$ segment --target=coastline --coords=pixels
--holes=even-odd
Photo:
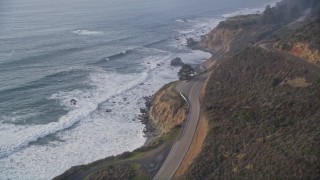
[[[108,44],[109,40],[107,29],[95,27],[88,28],[81,22],[78,27],[71,30],[59,31],[58,36],[66,32],[65,40],[71,43],[65,48],[58,43],[53,46],[67,51],[68,47],[74,48],[73,42],[81,39],[89,43],[75,43],[84,49],[76,49],[71,52],[56,52],[57,56],[50,54],[55,49],[50,47],[52,40],[59,40],[54,36],[49,36],[40,29],[35,32],[43,32],[43,37],[35,34],[33,38],[35,42],[46,36],[44,47],[49,47],[45,52],[38,47],[30,47],[25,55],[19,55],[8,59],[9,61],[25,57],[47,54],[41,63],[53,62],[51,68],[55,68],[60,63],[51,60],[67,58],[80,66],[75,67],[71,66],[66,69],[60,68],[58,73],[52,73],[42,70],[51,76],[34,81],[30,86],[26,87],[27,81],[16,91],[10,91],[0,92],[0,99],[5,99],[0,105],[4,107],[0,123],[2,130],[2,135],[8,137],[1,140],[0,179],[50,179],[60,174],[70,172],[74,170],[76,177],[81,174],[100,173],[112,166],[124,172],[129,169],[144,174],[141,170],[152,171],[151,176],[161,164],[154,162],[156,156],[163,158],[173,159],[166,155],[172,146],[181,143],[175,140],[181,136],[180,131],[188,129],[183,124],[164,136],[156,132],[151,126],[160,128],[156,124],[143,120],[144,116],[149,113],[145,108],[145,96],[154,96],[168,83],[172,83],[176,80],[178,68],[169,65],[171,59],[179,57],[187,64],[191,65],[197,72],[208,71],[217,77],[217,71],[222,68],[224,72],[229,70],[224,67],[224,62],[234,58],[235,48],[245,46],[256,37],[254,31],[261,32],[257,27],[251,31],[242,26],[243,21],[235,21],[234,25],[228,19],[236,20],[239,11],[245,13],[249,11],[255,13],[257,8],[239,8],[233,11],[239,5],[231,3],[233,8],[226,14],[213,13],[206,15],[204,10],[199,10],[204,16],[190,15],[183,6],[173,10],[184,13],[179,17],[169,14],[171,25],[147,29],[145,25],[153,22],[160,23],[168,22],[163,16],[154,17],[140,25],[132,24],[130,18],[120,16],[126,24],[126,30],[112,37],[119,40],[116,45],[113,40],[110,49]],[[273,47],[277,51],[282,52],[287,42],[300,42],[291,35],[296,27],[292,25],[292,33],[288,33],[285,29],[273,36],[279,42],[279,47]],[[14,114],[26,105],[19,96],[20,91],[25,91],[26,102],[36,102],[39,98],[48,98],[39,105],[25,107],[29,110],[24,117]],[[307,89],[316,85],[319,81],[315,82],[302,76],[296,80],[304,80],[308,83],[301,88]],[[185,42],[189,38],[193,38],[199,46],[195,48],[187,48]],[[121,39],[123,34],[129,36],[137,30],[151,32],[141,34],[128,39]],[[42,97],[41,93],[31,93],[39,84],[43,84],[41,90],[48,95]],[[205,152],[205,146],[209,143],[197,142],[193,137],[193,142],[189,147],[191,152],[193,144],[203,144],[201,152]],[[10,109],[10,102],[19,104],[12,112],[6,110],[5,104]],[[187,164],[197,165],[197,158],[191,162],[180,165],[178,169],[184,168]],[[292,85],[296,79],[288,78],[283,86]],[[224,6],[209,6],[212,12],[219,7],[225,8],[224,13],[229,9]],[[98,24],[90,20],[96,11],[88,13],[88,20],[94,25]],[[201,104],[201,110],[211,110],[207,104]],[[237,29],[242,29],[242,34],[234,29],[236,22],[241,26]],[[65,114],[52,112],[55,108],[64,110]],[[13,33],[14,38],[20,39],[25,37],[28,42],[28,36],[20,36]],[[243,4],[238,7],[249,7],[268,2],[255,3],[250,6]],[[72,78],[80,76],[81,80],[68,83]],[[31,67],[25,71],[22,68],[21,75],[37,67]],[[37,121],[41,114],[45,116],[42,123]],[[37,111],[42,112],[31,118],[27,117]],[[124,13],[134,6],[122,7]],[[272,51],[272,45],[270,42],[265,50]],[[16,49],[15,45],[8,43],[6,47]],[[112,31],[117,30],[116,26],[109,24]],[[233,51],[223,57],[228,48]],[[190,165],[186,172],[188,176],[192,169]],[[281,33],[288,34],[288,38],[282,38]],[[209,99],[211,91],[207,89],[206,95]],[[102,14],[98,15],[105,18],[103,26],[108,19]],[[216,27],[222,21],[226,21],[222,26]],[[302,44],[308,49],[308,41]],[[254,44],[258,49],[264,45]],[[229,73],[237,75],[236,69]],[[8,103],[6,97],[13,97]],[[80,67],[83,58],[85,65]],[[13,56],[19,53],[11,51]],[[71,87],[65,91],[64,86]],[[276,0],[268,0],[271,4]],[[243,40],[237,41],[241,35]],[[172,110],[174,106],[167,105]],[[162,27],[169,31],[163,31]],[[295,43],[293,49],[297,49]],[[23,120],[22,124],[18,123]]]
[[[123,164],[129,168],[133,168],[140,173],[139,177],[142,179],[155,175],[155,174],[160,166],[169,152],[176,139],[180,134],[183,125],[179,124],[175,125],[176,122],[171,122],[171,127],[168,131],[163,129],[159,126],[155,127],[154,122],[146,122],[144,119],[143,124],[150,127],[152,123],[155,131],[144,131],[148,135],[146,140],[145,144],[134,150],[129,152],[127,151],[122,153],[115,156],[109,156],[103,159],[95,161],[91,163],[84,165],[74,166],[68,170],[54,178],[55,180],[64,179],[81,179],[88,176],[96,176],[95,172],[96,173],[100,173],[97,169],[101,169],[105,168],[105,164]],[[155,97],[158,99],[169,98],[168,103],[177,101],[184,104],[181,108],[183,109],[187,106],[182,98],[178,92],[174,91],[173,93],[174,84],[172,82],[162,87],[156,94]],[[144,108],[140,110],[144,112],[143,114],[148,113]],[[157,125],[164,123],[167,125],[166,122],[159,122]],[[90,169],[95,169],[93,175]],[[168,106],[175,106],[175,104],[171,104]],[[144,173],[147,168],[148,173]],[[158,106],[161,108],[158,104],[153,106]],[[108,166],[113,168],[113,165]],[[149,136],[148,133],[153,134]],[[135,168],[138,166],[138,170]],[[141,170],[142,166],[144,170]],[[187,115],[186,111],[184,114]],[[150,98],[145,98],[150,100]],[[163,114],[158,114],[161,116]],[[171,111],[166,113],[173,112]],[[158,94],[158,92],[162,92]]]
[[[193,64],[193,67],[196,73],[198,74],[206,72],[212,68],[216,65],[216,61],[210,62],[214,56],[211,52],[202,48],[195,48],[188,46],[188,44],[185,46],[192,50],[197,50],[211,54],[211,57],[207,59],[205,59],[199,64]],[[157,132],[157,125],[154,123],[150,122],[150,119],[145,119],[140,121],[147,127],[151,127],[151,130],[148,130],[148,128],[144,131],[146,139],[145,143],[140,147],[136,149],[142,148],[148,146],[156,139],[160,137],[159,133],[155,132],[156,130]],[[161,87],[158,91],[151,96],[147,97],[144,98],[147,104],[152,103],[153,97],[162,89]],[[147,105],[146,105],[145,111],[145,113],[141,113],[142,117],[142,119],[144,115],[150,113],[150,107]],[[163,86],[165,86],[172,83],[176,85],[176,84],[182,82],[178,80],[176,81],[172,81]],[[151,101],[151,102],[147,102],[150,101]]]
[[[195,66],[194,68],[199,71],[205,71],[213,67],[216,63],[214,60],[212,63],[212,60],[214,56],[209,50],[200,48],[195,48],[189,47],[189,49],[194,50],[202,51],[203,52],[210,53],[211,57],[210,57],[207,59],[203,59],[203,61],[201,63],[193,64]],[[143,134],[146,138],[146,139],[143,145],[132,151],[133,152],[134,152],[138,150],[143,149],[153,144],[151,143],[158,138],[160,137],[158,136],[151,135],[147,134],[150,132],[147,132]],[[209,34],[211,30],[212,30],[217,27],[217,26],[221,21],[225,21],[228,17],[224,17],[224,19],[222,19],[218,22],[216,26],[212,27],[213,28],[204,35],[201,36],[205,36]],[[124,152],[117,155],[115,156],[120,156],[125,153],[127,153],[127,151]],[[238,15],[235,13],[233,13],[233,15]],[[153,95],[157,93],[156,91]],[[171,82],[170,82],[168,83],[173,83]],[[100,160],[99,160],[97,161],[102,161]],[[186,46],[188,46],[187,44]],[[186,39],[187,41],[187,38]]]
[[[173,130],[173,136],[174,137],[169,140],[167,142],[165,137],[164,139],[164,143],[162,144],[153,144],[154,140],[158,138],[163,138],[160,136],[154,136],[152,135],[152,131],[148,132],[148,129],[144,132],[147,138],[146,139],[145,143],[140,147],[131,152],[125,152],[120,155],[116,156],[117,157],[119,156],[120,160],[122,157],[124,153],[127,159],[123,160],[124,161],[132,162],[127,160],[132,158],[140,163],[141,158],[135,159],[136,155],[135,153],[139,152],[143,152],[143,156],[145,156],[145,154],[153,154],[150,156],[153,156],[161,151],[162,151],[162,153],[160,152],[161,156],[165,156],[168,155],[168,149],[170,150],[177,137],[178,137],[181,132],[181,126],[180,128],[174,129]],[[195,64],[196,67],[194,68],[201,72],[201,69],[207,69],[208,68],[208,64],[206,64],[206,62],[213,59],[213,55],[211,52],[211,58],[210,58],[199,64]],[[150,172],[150,171],[154,171],[157,172],[156,170],[159,168],[158,165],[162,166],[160,165],[162,164],[157,164],[157,166],[150,169],[149,168],[149,172],[150,177],[154,177],[153,175],[155,174],[151,173]],[[151,126],[151,122],[148,122],[148,119],[147,121],[143,121],[143,125],[144,123],[147,128],[147,126]],[[144,114],[145,114],[149,113],[150,109],[146,110],[148,111],[143,110]],[[191,48],[194,50],[199,50],[203,51],[203,49],[199,48],[195,49],[196,48]],[[209,52],[211,51],[204,50],[204,53],[205,52]],[[158,93],[161,89],[157,91]],[[163,164],[164,160],[162,160]]]
[[[64,174],[71,172],[75,169],[77,170],[79,166],[80,167],[98,163],[107,159],[117,157],[121,158],[129,156],[129,157],[132,155],[126,155],[128,154],[138,152],[142,150],[143,151],[146,149],[153,148],[152,147],[156,146],[155,152],[160,151],[156,149],[158,145],[154,145],[155,141],[159,141],[157,140],[163,138],[161,135],[154,132],[148,131],[146,127],[148,126],[154,128],[155,132],[157,127],[153,127],[157,125],[156,124],[152,124],[150,123],[148,118],[147,122],[143,117],[145,114],[149,112],[150,108],[146,105],[143,109],[144,112],[140,112],[142,111],[141,107],[140,110],[139,121],[143,124],[145,125],[145,129],[143,130],[144,136],[146,139],[144,143],[144,144],[130,152],[126,151],[123,152],[114,156],[109,156],[103,159],[98,160],[93,162],[86,165],[74,166],[69,168],[68,170],[61,174],[54,177],[53,179],[56,180],[64,179]],[[197,73],[205,72],[206,71],[213,67],[212,65],[207,63],[211,61],[214,55],[209,51],[205,49],[197,47],[195,48],[187,44],[188,37],[186,40],[185,46],[189,49],[193,51],[201,51],[206,53],[210,53],[210,57],[206,59],[205,59],[200,63],[192,64],[193,67]],[[168,138],[170,139],[165,141],[168,141],[163,143],[158,149],[162,149],[162,156],[166,156],[169,152],[173,143],[172,139]],[[147,104],[150,97],[154,97],[162,88],[161,88],[152,95],[147,97],[144,97],[145,103],[146,104]],[[178,131],[174,129],[172,133],[168,133],[170,137],[173,132],[173,139],[179,134],[180,134],[180,130],[178,128]],[[181,81],[171,81],[166,84],[166,85],[172,83],[178,83]],[[224,19],[223,19],[218,22],[224,21]],[[206,36],[210,31],[205,34]],[[197,44],[200,41],[196,41]],[[168,139],[165,136],[164,139]],[[215,65],[215,62],[212,64]],[[216,28],[216,26],[212,28]],[[164,158],[163,160],[160,161],[164,161]],[[158,169],[153,169],[156,170]]]
[[[160,166],[164,161],[176,139],[180,136],[182,131],[183,125],[185,122],[184,120],[181,125],[175,127],[169,132],[165,134],[157,132],[158,131],[158,126],[155,122],[150,122],[150,119],[146,119],[146,114],[148,114],[150,110],[150,104],[153,100],[153,97],[165,87],[169,85],[174,86],[182,81],[173,81],[165,85],[161,88],[154,94],[152,96],[144,97],[145,101],[146,107],[140,110],[140,114],[139,118],[141,123],[145,125],[145,127],[150,127],[143,130],[146,139],[143,145],[130,152],[126,151],[114,156],[109,156],[103,159],[95,161],[89,164],[71,167],[70,169],[59,175],[54,178],[54,180],[60,180],[64,179],[75,172],[79,171],[83,167],[90,166],[88,167],[94,166],[99,163],[104,161],[108,162],[109,160],[114,161],[113,158],[119,159],[122,161],[132,161],[129,159],[134,159],[138,157],[137,161],[142,161],[138,159],[142,156],[146,156],[147,159],[158,159],[159,162],[159,157],[161,157],[159,164],[155,167],[149,167],[149,174],[152,178],[157,171],[162,166]],[[204,63],[212,57],[203,61],[203,63],[198,64],[194,64],[194,68],[198,70],[198,73],[201,73],[201,66],[206,66],[202,64]],[[150,155],[140,155],[141,152],[145,153]],[[196,50],[201,50],[200,48]]]

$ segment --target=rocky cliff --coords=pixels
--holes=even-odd
[[[231,55],[238,52],[247,47],[255,43],[263,38],[275,29],[275,26],[271,25],[263,25],[259,24],[261,16],[259,15],[247,15],[243,16],[239,16],[228,18],[227,20],[220,22],[218,26],[205,36],[198,44],[198,48],[206,50],[213,54],[213,59],[216,59],[224,55]]]
[[[153,125],[157,129],[160,134],[165,134],[175,127],[182,124],[186,118],[187,116],[188,107],[187,106],[184,99],[174,90],[174,83],[170,83],[161,88],[154,96],[154,98],[152,102],[152,105],[149,112],[149,116],[150,120]]]
[[[311,47],[309,43],[297,42],[292,45],[292,47],[289,52],[292,54],[306,59],[308,62],[316,64],[319,63],[320,65],[320,52],[319,50],[310,48]]]

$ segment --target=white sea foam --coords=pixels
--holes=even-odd
[[[0,169],[5,169],[5,174],[0,175],[0,179],[6,178],[21,179],[46,179],[51,178],[61,173],[72,166],[91,162],[105,157],[123,152],[125,150],[132,150],[140,146],[144,143],[145,139],[142,132],[144,126],[136,120],[139,113],[139,108],[144,106],[143,96],[151,95],[164,84],[177,78],[176,74],[178,69],[168,66],[173,55],[166,55],[164,56],[153,56],[147,57],[141,65],[146,67],[145,71],[141,73],[127,75],[109,72],[98,69],[89,75],[86,83],[94,88],[87,91],[76,90],[68,92],[59,92],[51,96],[51,99],[55,99],[71,111],[68,114],[59,119],[59,121],[45,125],[29,126],[18,126],[6,124],[2,125],[0,135],[9,138],[0,140],[1,151],[2,155],[11,155],[0,159]],[[53,133],[62,141],[53,141],[46,145],[34,145],[26,147],[30,142]],[[70,99],[77,99],[77,106],[70,105]],[[74,125],[78,124],[67,131],[61,131]],[[113,112],[104,112],[110,108]],[[41,174],[36,172],[44,172]]]
[[[80,35],[88,36],[95,35],[100,35],[104,33],[100,31],[96,31],[82,30],[75,30],[73,31],[72,32],[72,33]]]
[[[177,30],[175,31],[181,34],[187,34],[192,33],[196,31],[196,29],[188,29],[184,30]]]
[[[227,18],[240,15],[255,14],[259,14],[263,12],[264,8],[256,8],[252,9],[247,8],[243,9],[242,9],[238,11],[230,13],[227,13],[221,16],[224,18]]]
[[[223,20],[223,18],[218,19],[208,18],[204,18],[200,19],[194,19],[190,25],[191,26],[189,29],[185,30],[176,30],[177,34],[174,37],[175,41],[172,42],[171,45],[177,47],[181,49],[186,49],[185,45],[186,45],[187,40],[185,39],[189,38],[192,38],[196,40],[200,40],[200,37],[203,35],[207,34],[211,30],[218,25],[219,22]]]
[[[184,63],[191,64],[199,64],[203,62],[207,59],[211,57],[211,54],[203,51],[198,50],[194,50],[191,52],[178,54],[178,58],[179,56],[183,61]]]
[[[6,156],[18,150],[32,142],[38,139],[57,132],[63,130],[72,126],[76,123],[90,115],[94,111],[97,109],[97,106],[109,97],[118,93],[121,93],[139,83],[145,79],[145,74],[139,75],[129,74],[131,75],[119,75],[115,73],[110,74],[102,71],[97,72],[89,75],[90,80],[88,83],[94,87],[93,90],[87,91],[76,90],[69,92],[61,92],[52,95],[51,99],[57,99],[61,104],[63,106],[73,110],[66,115],[60,118],[58,122],[53,122],[45,125],[29,126],[25,128],[25,129],[15,133],[11,132],[6,135],[7,132],[3,131],[0,132],[0,137],[11,136],[7,138],[0,141],[0,157]],[[77,102],[76,106],[71,105],[69,101],[76,98]],[[116,85],[114,80],[119,76],[124,79],[119,79]],[[15,128],[11,127],[7,130],[12,130]],[[11,124],[6,126],[12,126]]]
[[[21,122],[26,119],[29,118],[36,117],[34,116],[38,116],[42,113],[36,111],[27,113],[27,114],[23,112],[15,111],[12,116],[10,116],[0,115],[0,123],[3,122],[10,122],[17,123]]]
[[[190,21],[191,20],[183,19],[178,19],[174,21],[177,21],[175,22],[186,23]]]
[[[116,53],[104,58],[104,60],[109,61],[110,59],[117,58],[117,57],[125,55],[131,52],[141,52],[149,54],[155,54],[162,53],[160,54],[165,54],[169,53],[167,51],[155,48],[150,48],[139,46],[132,46],[130,47],[126,47],[126,49],[122,50],[117,53]]]

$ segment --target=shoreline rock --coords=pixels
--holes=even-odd
[[[77,100],[73,99],[71,99],[70,102],[70,104],[75,106],[77,104]]]
[[[175,67],[182,66],[184,65],[183,60],[182,62],[181,58],[177,57],[173,59],[172,58],[170,65]]]
[[[138,117],[138,119],[141,123],[145,125],[145,127],[143,130],[144,136],[148,138],[147,139],[145,144],[146,146],[147,142],[150,142],[150,140],[158,135],[157,131],[156,131],[157,129],[154,124],[153,125],[150,119],[150,111],[152,104],[153,98],[154,100],[154,95],[150,96],[146,96],[142,98],[145,100],[145,108],[140,108],[140,113],[141,113]]]
[[[186,46],[192,49],[196,49],[197,47],[198,42],[194,40],[194,39],[190,37],[191,38],[186,38],[187,42],[187,45]]]

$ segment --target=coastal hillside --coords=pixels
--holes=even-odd
[[[183,179],[312,179],[320,178],[319,170],[320,166],[319,142],[320,132],[320,70],[311,69],[303,63],[296,61],[284,56],[257,47],[253,47],[244,50],[228,60],[221,63],[212,73],[207,86],[205,98],[205,109],[208,113],[209,131],[202,150],[193,163]]]
[[[284,51],[286,51],[293,55],[306,59],[307,61],[311,63],[320,65],[320,17],[318,16],[313,19],[314,20],[310,20],[304,26],[294,31],[295,32],[288,33],[284,36],[280,38],[280,40],[275,43],[274,47]]]
[[[314,0],[283,0],[274,7],[267,6],[262,14],[258,14],[244,15],[239,16],[231,17],[219,23],[219,25],[206,35],[202,39],[198,44],[194,45],[195,48],[203,49],[212,53],[212,57],[211,60],[219,60],[224,59],[221,57],[230,57],[235,54],[246,48],[251,46],[256,43],[268,37],[269,35],[278,30],[287,24],[294,21],[305,14],[312,5],[316,6],[317,2]],[[313,10],[314,15],[317,11]]]
[[[199,47],[209,51],[214,54],[210,61],[214,60],[219,62],[218,66],[214,68],[206,88],[204,111],[208,114],[209,130],[201,152],[192,163],[183,179],[316,179],[320,177],[319,168],[320,131],[319,127],[320,109],[320,71],[319,64],[320,58],[319,54],[320,50],[319,33],[320,1],[285,0],[272,7],[267,6],[263,14],[231,17],[221,23],[198,43]],[[285,53],[278,53],[272,49],[255,47],[260,42],[275,42],[274,48],[290,53],[299,58],[293,58]],[[307,60],[311,65],[302,61]]]
[[[212,69],[207,68],[209,72],[200,75],[205,75],[207,80],[201,91],[201,106],[194,106],[194,101],[189,101],[189,106],[175,89],[178,82],[169,83],[156,92],[154,96],[146,97],[146,108],[141,108],[139,118],[145,126],[144,134],[148,137],[145,145],[131,152],[125,152],[119,155],[106,158],[86,165],[76,166],[71,168],[54,179],[151,179],[159,174],[159,170],[164,166],[171,170],[176,169],[175,179],[319,179],[320,175],[320,138],[320,69],[317,65],[319,58],[319,4],[317,0],[283,0],[274,7],[266,6],[264,13],[231,17],[222,22],[199,42],[195,42],[192,38],[187,38],[187,44],[192,48],[204,50],[212,53],[212,57],[201,66],[210,64]],[[192,115],[192,107],[197,107],[201,110],[200,118],[195,117],[184,125],[189,109]],[[171,151],[173,155],[181,154],[185,159],[176,166],[174,162],[166,166],[166,157],[172,160]],[[193,79],[189,78],[180,78],[180,83],[191,83],[188,85],[200,85],[197,76]],[[196,132],[185,131],[192,120],[198,126]],[[181,144],[188,145],[186,154],[181,153],[181,148],[171,148]],[[182,136],[186,134],[190,135],[191,145],[180,140]],[[194,86],[186,86],[185,89],[195,90]],[[189,98],[196,93],[190,90]],[[314,64],[305,63],[305,59]],[[298,57],[293,58],[289,53]]]
[[[201,49],[204,49],[212,53],[215,60],[227,55],[231,55],[247,47],[252,45],[262,39],[267,35],[274,31],[278,27],[275,25],[258,25],[262,15],[246,15],[244,16],[239,16],[228,18],[227,20],[220,22],[218,26],[215,28],[202,39],[197,46]]]

